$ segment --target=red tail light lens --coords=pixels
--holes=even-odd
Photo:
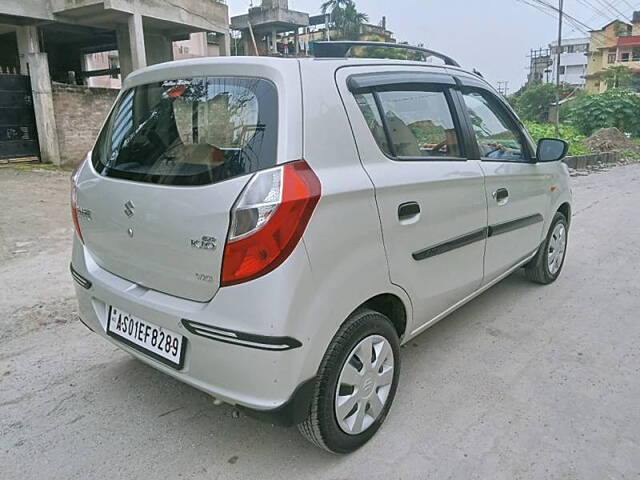
[[[78,164],[73,172],[71,176],[71,197],[70,202],[72,219],[75,232],[78,236],[82,243],[84,243],[81,231],[78,217],[77,194],[77,187],[76,185],[79,172],[83,165],[86,161],[90,154],[88,154],[83,161]]]
[[[231,212],[231,225],[224,251],[221,279],[221,287],[245,282],[262,276],[275,269],[286,260],[298,243],[320,198],[321,186],[317,177],[305,161],[300,160],[255,174],[238,199]]]

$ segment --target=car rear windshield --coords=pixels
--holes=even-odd
[[[267,80],[229,77],[201,77],[181,80],[170,80],[138,86],[127,90],[122,94],[104,126],[92,153],[92,161],[96,171],[105,176],[143,182],[171,185],[201,185],[213,183],[273,166],[276,162],[277,134],[277,88]]]

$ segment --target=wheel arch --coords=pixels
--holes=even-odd
[[[408,310],[403,300],[398,295],[391,293],[383,293],[374,296],[365,301],[355,308],[351,313],[344,321],[345,321],[356,311],[360,309],[369,309],[385,315],[390,320],[398,334],[398,338],[402,339],[407,329],[408,315]]]
[[[571,206],[569,202],[565,202],[560,205],[556,211],[562,213],[565,217],[567,221],[567,222],[570,226],[571,220]]]

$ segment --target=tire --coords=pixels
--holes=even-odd
[[[566,255],[566,249],[568,241],[568,223],[564,214],[557,212],[554,217],[545,240],[542,244],[535,257],[525,266],[525,273],[528,279],[534,282],[545,285],[554,282],[561,273]],[[564,237],[561,241],[562,245],[561,257],[558,260],[559,244],[557,239],[559,230],[564,232]],[[555,250],[556,254],[555,260],[550,267],[550,260]]]
[[[308,416],[297,428],[304,437],[317,446],[333,453],[344,454],[352,452],[359,448],[372,438],[384,421],[393,401],[397,387],[400,368],[400,350],[398,334],[386,316],[368,309],[360,309],[351,315],[333,338],[321,362]],[[360,398],[368,394],[370,399],[360,399],[354,405],[355,411],[339,421],[339,411],[344,413],[355,398]],[[358,354],[372,350],[368,371],[364,362],[358,364]],[[357,381],[359,386],[351,388],[346,384],[358,373]],[[343,409],[338,411],[337,404],[338,400],[337,393],[344,399]],[[352,420],[353,424],[351,433],[347,431]],[[380,386],[385,382],[390,381],[390,385]],[[375,362],[380,362],[381,366],[377,368]],[[358,425],[363,426],[360,432]],[[379,351],[383,353],[375,355]]]

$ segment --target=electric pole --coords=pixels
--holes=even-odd
[[[560,69],[562,45],[563,12],[564,0],[559,0],[559,11],[558,34],[558,40],[556,60],[556,101],[555,124],[556,136],[560,135],[559,131],[560,113]]]

